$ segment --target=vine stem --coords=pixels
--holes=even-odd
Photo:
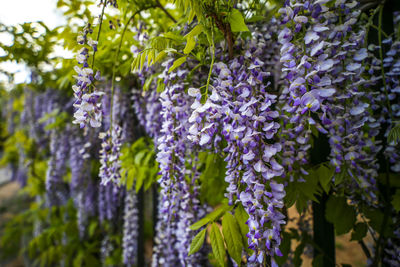
[[[211,29],[211,44],[212,56],[211,63],[207,80],[206,89],[205,95],[207,96],[208,95],[208,91],[211,77],[214,63],[215,59],[215,51],[214,36],[214,32],[212,26]]]
[[[112,71],[111,88],[111,94],[110,113],[110,129],[114,128],[113,127],[113,112],[114,92],[115,79],[116,71],[116,63],[118,60],[119,55],[122,44],[127,27],[128,26],[130,22],[138,12],[140,11],[136,12],[129,18],[124,27],[120,40],[113,65]],[[110,131],[110,135],[112,136],[112,131]]]
[[[118,47],[116,54],[115,60],[113,64],[112,72],[111,89],[111,97],[110,116],[110,129],[112,129],[113,114],[113,110],[114,90],[115,82],[116,68],[116,64],[118,60],[121,48],[123,41],[127,28],[130,23],[134,18],[136,15],[145,10],[157,7],[158,6],[149,6],[147,7],[139,10],[134,13],[127,21],[123,29]],[[110,131],[111,137],[112,135],[112,131]]]
[[[157,7],[161,9],[175,24],[177,22],[175,18],[163,7],[159,1],[160,0],[156,0],[156,3]]]
[[[98,43],[100,38],[101,30],[103,22],[104,13],[105,11],[106,3],[104,2],[100,18],[99,28],[96,40],[98,45]],[[96,51],[94,51],[93,55],[92,66],[92,70],[94,67]]]
[[[370,27],[372,27],[373,23],[373,20],[379,9],[379,6],[377,6],[373,11],[368,20],[367,26],[366,26],[365,43],[366,45],[368,42],[368,38]]]

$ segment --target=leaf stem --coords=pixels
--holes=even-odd
[[[97,46],[99,41],[100,38],[101,30],[103,22],[104,13],[106,5],[106,3],[104,2],[100,18],[99,28],[96,40],[97,42]],[[92,66],[92,70],[94,67],[96,51],[94,51],[93,55]]]
[[[212,73],[214,63],[215,59],[215,52],[214,35],[214,31],[212,26],[211,28],[211,49],[212,55],[211,63],[207,80],[205,96],[207,97],[208,93],[209,86]]]
[[[157,7],[161,9],[175,24],[177,22],[175,18],[163,7],[159,1],[160,0],[156,0],[156,3]]]

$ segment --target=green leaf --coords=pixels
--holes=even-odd
[[[89,226],[88,233],[90,238],[91,237],[92,237],[97,227],[97,221],[92,221]]]
[[[140,165],[140,164],[142,160],[146,154],[146,150],[143,150],[141,151],[135,155],[135,157],[134,161],[135,165]]]
[[[330,193],[329,192],[331,184],[332,178],[334,174],[335,169],[329,165],[329,167],[328,167],[323,164],[321,164],[319,168],[315,171],[315,175],[317,176],[322,187],[326,193]]]
[[[185,53],[183,54],[188,54],[195,48],[196,44],[195,38],[193,37],[189,37],[188,39],[187,37],[187,42],[185,47],[183,51]]]
[[[144,65],[147,54],[148,53],[146,53],[143,51],[140,58],[140,65],[139,69],[141,70],[143,69],[143,65]]]
[[[155,59],[154,63],[159,61],[160,60],[164,57],[165,57],[167,53],[165,52],[167,51],[160,51],[162,52],[158,53]]]
[[[364,223],[357,223],[354,228],[351,237],[351,241],[355,240],[358,241],[362,240],[366,235],[367,234],[368,226]]]
[[[207,228],[205,228],[197,234],[193,239],[191,243],[191,244],[188,256],[189,254],[189,256],[195,253],[200,250],[203,244],[205,239],[206,231]]]
[[[252,23],[264,20],[266,19],[266,17],[257,15],[256,15],[254,16],[253,16],[250,18],[246,20],[246,22],[251,23]]]
[[[127,169],[125,176],[126,174],[126,187],[129,191],[133,186],[134,180],[135,180],[136,170],[134,167]]]
[[[147,177],[146,172],[146,168],[139,168],[136,174],[137,175],[136,179],[136,183],[135,188],[136,192],[140,192],[139,191],[142,186],[144,182]]]
[[[225,191],[224,189],[227,185],[224,179],[226,170],[226,163],[223,158],[215,154],[214,154],[204,152],[200,154],[200,161],[203,163],[202,166],[205,169],[201,169],[201,174],[200,178],[201,184],[201,201],[206,202],[213,206],[220,204],[225,198],[224,195]]]
[[[302,241],[296,248],[294,253],[293,262],[295,267],[300,267],[302,264],[303,259],[302,261],[301,254],[302,256],[303,252],[306,244],[303,239]]]
[[[356,212],[353,207],[348,205],[345,197],[338,197],[331,195],[328,200],[326,204],[326,218],[329,222],[333,223],[337,235],[345,234],[351,230],[353,226],[356,221]]]
[[[156,78],[159,74],[160,73],[156,73],[152,75],[148,78],[146,80],[143,86],[143,91],[147,91],[150,87],[151,84],[155,77]],[[150,65],[149,63],[148,65]]]
[[[181,57],[175,60],[173,64],[169,69],[168,72],[171,73],[173,71],[185,62],[187,58],[188,57],[184,56],[182,57]]]
[[[340,184],[347,178],[348,178],[348,175],[346,170],[344,169],[342,169],[342,171],[334,176],[335,178],[335,185],[339,185]]]
[[[218,219],[227,211],[232,209],[232,206],[226,205],[228,204],[224,204],[222,205],[210,213],[206,215],[206,216],[195,223],[189,227],[192,230],[196,230],[200,228],[210,222],[214,221]]]
[[[291,234],[287,232],[283,232],[282,235],[282,242],[279,248],[280,248],[281,252],[282,252],[283,256],[281,256],[275,255],[275,261],[277,262],[278,266],[283,266],[287,261],[291,248],[291,242],[292,238],[293,238]]]
[[[189,33],[185,35],[185,39],[186,38],[194,37],[198,35],[202,32],[203,32],[204,28],[201,24],[199,24],[195,26]]]
[[[242,242],[245,247],[247,243],[247,239],[246,235],[249,231],[249,228],[247,224],[246,223],[249,217],[249,216],[240,203],[235,210],[235,214],[234,214],[240,229],[242,236]]]
[[[239,10],[235,9],[234,8],[231,12],[229,17],[228,20],[230,24],[232,32],[240,32],[249,31],[249,30],[244,21],[244,20],[243,16]]]
[[[393,196],[393,200],[392,198],[391,204],[392,204],[394,209],[398,212],[400,211],[400,189],[397,189],[394,195]]]
[[[222,220],[222,230],[226,244],[229,254],[236,263],[240,266],[241,266],[241,257],[243,248],[242,237],[239,226],[236,220],[236,219],[231,213],[227,212],[224,216]]]
[[[187,40],[187,42],[183,52],[185,53],[183,54],[188,54],[195,48],[196,44],[195,37],[201,33],[203,32],[204,28],[201,24],[197,24],[187,35],[186,33],[185,37]]]
[[[211,223],[211,219],[207,217],[205,217],[201,219],[195,223],[190,226],[189,229],[194,230],[196,230],[209,223],[210,221]]]
[[[210,240],[212,249],[214,256],[219,264],[221,266],[225,266],[225,254],[226,254],[222,235],[216,223],[212,223],[211,227],[210,236]]]
[[[308,204],[308,200],[312,200],[316,202],[318,202],[316,195],[319,195],[321,192],[320,188],[318,185],[319,180],[314,170],[309,172],[310,174],[306,177],[305,178],[306,182],[302,182],[292,183],[295,188],[295,189],[299,195],[297,196],[296,201],[296,205],[300,214],[304,209]]]
[[[389,132],[387,140],[388,140],[388,143],[394,143],[392,144],[397,145],[400,140],[400,123],[396,123],[396,124]]]

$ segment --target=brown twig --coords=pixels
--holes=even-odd
[[[211,13],[211,15],[213,18],[219,30],[223,33],[224,37],[227,42],[228,46],[228,50],[229,58],[232,59],[234,54],[233,48],[234,42],[233,35],[229,23],[225,23],[218,17],[216,13]]]
[[[156,0],[156,6],[162,10],[175,24],[177,22],[175,18],[163,7],[159,1],[160,0]]]

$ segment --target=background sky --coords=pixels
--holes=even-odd
[[[0,17],[0,22],[7,25],[15,25],[27,22],[43,21],[50,29],[63,24],[64,22],[61,11],[56,9],[56,0],[1,0]],[[25,82],[29,77],[29,73],[23,65],[10,62],[5,63],[0,63],[0,68],[17,74],[15,78],[17,83]],[[6,33],[0,33],[0,42],[4,44],[10,45],[12,41],[11,37]],[[0,75],[0,82],[7,81],[7,77]],[[4,55],[4,51],[0,50],[0,56]]]

